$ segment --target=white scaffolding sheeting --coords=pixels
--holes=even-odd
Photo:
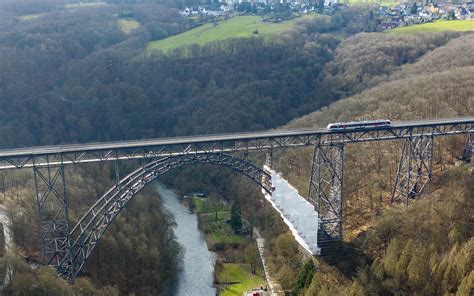
[[[317,236],[319,224],[318,214],[315,210],[313,205],[300,195],[297,190],[288,183],[288,181],[274,171],[265,166],[265,170],[271,173],[271,178],[274,189],[273,193],[271,195],[263,191],[266,198],[271,204],[280,214],[284,221],[289,227],[297,242],[312,255],[319,255],[320,253],[317,242]]]

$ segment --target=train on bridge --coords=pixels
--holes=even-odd
[[[377,127],[384,127],[389,126],[391,125],[391,121],[387,119],[384,119],[380,120],[372,120],[353,122],[344,122],[334,123],[328,124],[327,129],[330,130],[338,130],[353,129]]]

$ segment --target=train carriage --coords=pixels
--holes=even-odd
[[[350,122],[346,122],[332,123],[327,126],[328,131],[329,130],[339,130],[352,129],[373,128],[378,127],[389,126],[391,125],[391,121],[387,119],[382,119],[384,120],[370,120],[366,121]]]

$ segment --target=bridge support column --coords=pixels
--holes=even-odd
[[[266,154],[265,164],[264,165],[268,167],[270,169],[274,168],[273,167],[273,150],[269,150]]]
[[[472,133],[468,133],[467,138],[466,144],[464,149],[463,154],[461,159],[464,161],[469,162],[471,161],[472,154],[474,153],[474,135],[473,137]]]
[[[61,161],[61,165],[33,166],[37,202],[39,213],[40,234],[41,250],[44,264],[55,266],[60,274],[69,279],[72,279],[72,260],[66,260],[66,264],[60,262],[67,256],[70,246],[70,236],[68,214],[68,210],[67,193],[64,172],[64,167]]]
[[[315,148],[313,157],[309,191],[309,200],[314,204],[319,215],[320,223],[318,233],[318,245],[321,249],[321,256],[329,255],[336,245],[337,246],[342,239],[343,229],[343,192],[344,158],[344,146],[340,144],[322,145],[318,144]]]
[[[413,137],[406,139],[399,164],[395,183],[395,187],[392,196],[391,203],[403,203],[408,206],[409,199],[418,199],[426,186],[430,184],[432,177],[433,136],[422,136],[420,137]]]

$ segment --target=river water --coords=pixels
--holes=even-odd
[[[193,214],[184,206],[179,201],[177,194],[162,184],[156,182],[155,188],[162,198],[165,208],[173,214],[177,225],[175,229],[175,233],[178,243],[184,248],[184,254],[182,270],[179,276],[179,284],[176,296],[213,296],[217,293],[213,285],[213,270],[214,254],[208,250],[204,236],[198,229],[197,222],[197,216]]]

